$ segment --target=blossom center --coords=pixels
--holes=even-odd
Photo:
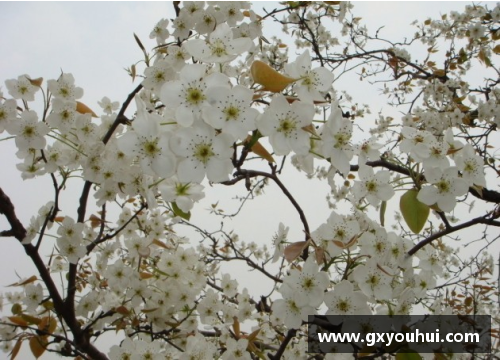
[[[368,277],[367,283],[373,287],[378,285],[379,283],[379,278],[375,275],[371,275],[370,277],[369,275],[369,279]]]
[[[296,129],[296,121],[293,120],[288,118],[285,118],[280,121],[280,124],[277,130],[279,132],[281,132],[288,136]]]
[[[440,180],[436,185],[440,193],[446,193],[450,191],[450,183],[445,180]]]
[[[337,142],[335,146],[336,147],[341,147],[347,144],[350,138],[350,136],[346,134],[340,133],[335,135],[335,138]]]
[[[210,16],[206,15],[205,17],[204,15],[203,21],[207,26],[211,25],[213,22],[213,18]]]
[[[236,120],[238,118],[240,110],[232,105],[224,109],[224,111],[223,111],[226,116],[226,121],[232,120]]]
[[[163,81],[165,80],[164,73],[160,71],[156,73],[154,77],[157,81]]]
[[[222,41],[218,39],[211,45],[212,54],[218,57],[221,57],[227,54],[226,49]]]
[[[350,309],[350,305],[347,300],[340,300],[337,304],[337,309],[340,311],[344,312],[344,313],[349,311]]]
[[[344,230],[342,229],[337,229],[335,235],[337,238],[342,239],[346,236],[346,234]]]
[[[157,140],[156,139],[151,141],[146,141],[143,145],[143,149],[147,155],[151,156],[155,156],[160,150],[157,144]]]
[[[471,173],[475,172],[476,167],[475,162],[471,161],[467,162],[466,161],[464,168],[464,172]]]
[[[67,97],[69,94],[69,90],[67,88],[61,87],[59,91],[59,94],[63,96],[63,97]]]
[[[302,284],[303,288],[307,290],[313,289],[314,285],[314,280],[310,278],[305,278]]]
[[[187,184],[183,184],[177,183],[176,186],[176,192],[177,196],[181,196],[188,195],[189,186],[191,185]]]
[[[210,144],[201,143],[197,145],[196,146],[194,156],[196,158],[201,162],[205,164],[209,161],[211,157],[215,155]]]
[[[295,313],[300,313],[300,309],[297,305],[294,300],[290,299],[288,301],[288,305],[291,311]]]
[[[23,135],[27,137],[31,137],[35,134],[35,130],[34,127],[30,126],[26,126],[23,131]]]
[[[189,88],[187,91],[187,93],[186,100],[192,104],[196,105],[205,100],[205,97],[203,93],[200,89],[196,88]]]
[[[372,181],[367,181],[365,184],[366,188],[368,192],[376,192],[377,190],[377,186],[376,182]]]

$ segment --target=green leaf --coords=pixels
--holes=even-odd
[[[415,189],[411,189],[406,192],[400,199],[400,209],[404,219],[411,231],[417,234],[421,231],[425,224],[428,218],[430,211],[430,207],[420,202],[417,198],[418,191]]]
[[[387,204],[387,202],[386,201],[382,201],[380,209],[380,222],[381,226],[384,226],[385,222],[385,215]]]
[[[406,348],[402,350],[403,351],[397,353],[396,356],[396,360],[421,360],[423,359],[416,351],[409,349]]]
[[[190,212],[186,213],[179,208],[175,202],[172,202],[172,209],[175,215],[180,217],[189,221],[190,220],[191,214]]]

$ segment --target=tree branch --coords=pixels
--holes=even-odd
[[[468,192],[477,198],[487,202],[496,203],[500,203],[500,194],[499,192],[483,188],[480,192],[474,188],[470,187]],[[366,162],[366,165],[373,167],[382,167],[405,175],[410,176],[409,170],[404,167],[394,164],[384,159],[379,160]],[[351,165],[350,170],[355,172],[359,170],[359,165]]]
[[[434,234],[416,244],[408,253],[408,255],[414,255],[415,253],[426,245],[439,238],[452,233],[459,230],[475,225],[480,224],[491,225],[495,226],[500,227],[500,222],[496,221],[497,218],[500,217],[500,213],[496,211],[490,218],[490,214],[480,217],[471,220],[455,226],[452,226]]]
[[[287,333],[277,352],[273,355],[269,353],[268,352],[268,357],[273,360],[280,360],[282,356],[285,351],[288,344],[289,344],[293,337],[295,337],[297,330],[295,329],[289,329]]]
[[[0,232],[0,236],[11,236],[15,237],[18,241],[22,242],[26,236],[26,230],[22,224],[19,220],[16,215],[14,206],[11,201],[9,197],[5,194],[0,187],[0,214],[5,215],[12,229]]]
[[[226,185],[232,185],[242,180],[246,180],[246,179],[260,176],[272,179],[282,191],[289,200],[293,205],[297,211],[304,227],[305,237],[306,242],[310,237],[310,231],[308,223],[305,215],[302,209],[293,196],[286,187],[280,180],[275,173],[275,168],[273,168],[273,174],[261,171],[251,170],[239,170],[234,173],[235,179],[220,183]]]
[[[31,244],[23,244],[26,254],[30,257],[38,271],[40,276],[46,287],[52,300],[56,313],[62,317],[72,332],[74,337],[74,345],[92,359],[107,359],[105,355],[96,348],[90,343],[88,335],[82,330],[78,321],[75,316],[73,311],[68,310],[54,282],[46,265],[40,256],[36,247]],[[5,215],[12,229],[7,232],[2,232],[2,236],[14,236],[18,241],[22,242],[26,236],[26,230],[17,217],[14,206],[8,196],[7,196],[0,187],[0,213]]]

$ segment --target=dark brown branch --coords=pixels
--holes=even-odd
[[[304,229],[306,240],[310,239],[310,231],[308,223],[305,215],[302,209],[293,196],[286,187],[279,179],[275,173],[273,167],[273,174],[261,171],[251,170],[239,170],[234,174],[235,178],[231,180],[221,183],[227,185],[232,185],[242,180],[246,180],[248,178],[258,177],[260,176],[272,179],[278,186],[287,197],[293,205],[297,211],[304,227]]]
[[[126,228],[147,206],[146,204],[143,204],[134,214],[130,219],[126,221],[123,225],[114,232],[110,234],[107,234],[101,238],[97,239],[93,242],[87,246],[87,254],[89,254],[96,246],[105,241],[109,240],[113,238]],[[101,221],[104,223],[104,220]]]
[[[475,225],[480,224],[491,225],[495,226],[500,227],[500,222],[495,220],[496,218],[500,217],[500,213],[495,213],[492,218],[488,213],[488,215],[476,218],[458,225],[447,228],[430,236],[416,244],[408,253],[408,255],[413,255],[419,250],[428,244],[437,239],[454,232]]]
[[[137,93],[144,87],[140,84],[130,93],[124,102],[115,120],[101,141],[105,144],[107,144],[120,124],[125,124],[129,121],[127,117],[124,116],[125,112]],[[69,311],[74,315],[75,306],[74,302],[76,290],[76,283],[77,265],[70,263],[68,275],[68,283],[66,305]],[[82,190],[79,202],[79,206],[77,211],[78,215],[77,222],[82,223],[86,220],[85,219],[87,204],[92,182],[86,181]]]
[[[293,338],[296,334],[297,330],[295,329],[289,329],[287,333],[277,352],[273,355],[269,353],[268,352],[268,357],[273,360],[280,360],[288,345]]]
[[[487,202],[496,203],[500,203],[500,194],[499,192],[483,188],[481,192],[471,187],[468,192],[477,198]],[[394,164],[390,162],[385,159],[379,159],[381,160],[367,162],[366,165],[373,167],[382,167],[405,175],[410,176],[410,171],[404,167]],[[359,170],[359,165],[351,165],[350,170],[354,172]]]
[[[11,236],[15,237],[18,241],[22,242],[26,236],[26,230],[22,224],[19,220],[16,215],[14,206],[11,201],[9,197],[5,194],[0,187],[0,214],[4,214],[12,229],[0,232],[0,236]]]
[[[106,359],[106,356],[91,344],[87,333],[83,332],[78,321],[74,315],[74,311],[68,310],[50,274],[49,270],[40,256],[36,247],[31,244],[23,244],[26,254],[30,257],[38,271],[42,280],[43,281],[52,300],[56,313],[62,317],[72,332],[74,337],[74,345],[84,353],[93,359]],[[11,228],[8,232],[2,232],[2,236],[14,236],[18,241],[22,242],[26,236],[26,230],[17,217],[14,206],[8,196],[7,196],[0,187],[0,213],[6,216]]]

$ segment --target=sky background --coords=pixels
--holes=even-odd
[[[123,70],[142,58],[142,53],[132,37],[134,32],[149,50],[157,43],[148,36],[158,19],[175,17],[171,2],[94,2],[88,3],[0,2],[0,82],[4,95],[8,96],[2,81],[27,74],[33,78],[56,79],[62,71],[72,73],[78,86],[84,89],[84,97],[80,100],[99,114],[100,108],[96,103],[104,96],[121,103],[137,84]],[[364,20],[370,30],[385,26],[379,35],[396,41],[412,35],[415,30],[408,25],[415,19],[422,21],[429,17],[435,18],[452,10],[462,10],[467,2],[355,2],[353,12]],[[2,168],[0,175],[0,186],[13,202],[20,220],[26,225],[39,208],[53,197],[49,177],[23,181],[16,168],[15,146],[11,142],[0,142],[0,157]],[[294,210],[285,204],[286,200],[274,187],[267,189],[266,195],[244,212],[239,219],[238,229],[248,241],[267,242],[277,229],[279,221],[292,220],[290,239],[299,241],[303,231]],[[329,214],[324,197],[329,188],[323,183],[309,183],[305,177],[299,176],[290,187],[293,193],[298,195],[298,202],[303,205],[313,230],[327,219]],[[18,242],[11,238],[3,238],[0,253],[0,292],[4,286],[17,281],[16,273],[23,277],[27,277],[35,273]],[[71,184],[62,203],[63,214],[76,218],[76,208],[74,201],[79,195],[80,188]],[[212,188],[207,187],[207,198],[204,207],[221,199],[225,189],[220,186]],[[253,5],[257,13],[264,14],[257,8],[273,9],[273,4],[265,2]],[[367,94],[362,102],[375,102],[374,94]],[[232,189],[232,193],[244,193],[243,184]],[[0,218],[0,230],[9,229],[4,219]],[[373,103],[375,113],[383,108],[383,103]],[[208,219],[194,217],[193,222],[206,223]]]

